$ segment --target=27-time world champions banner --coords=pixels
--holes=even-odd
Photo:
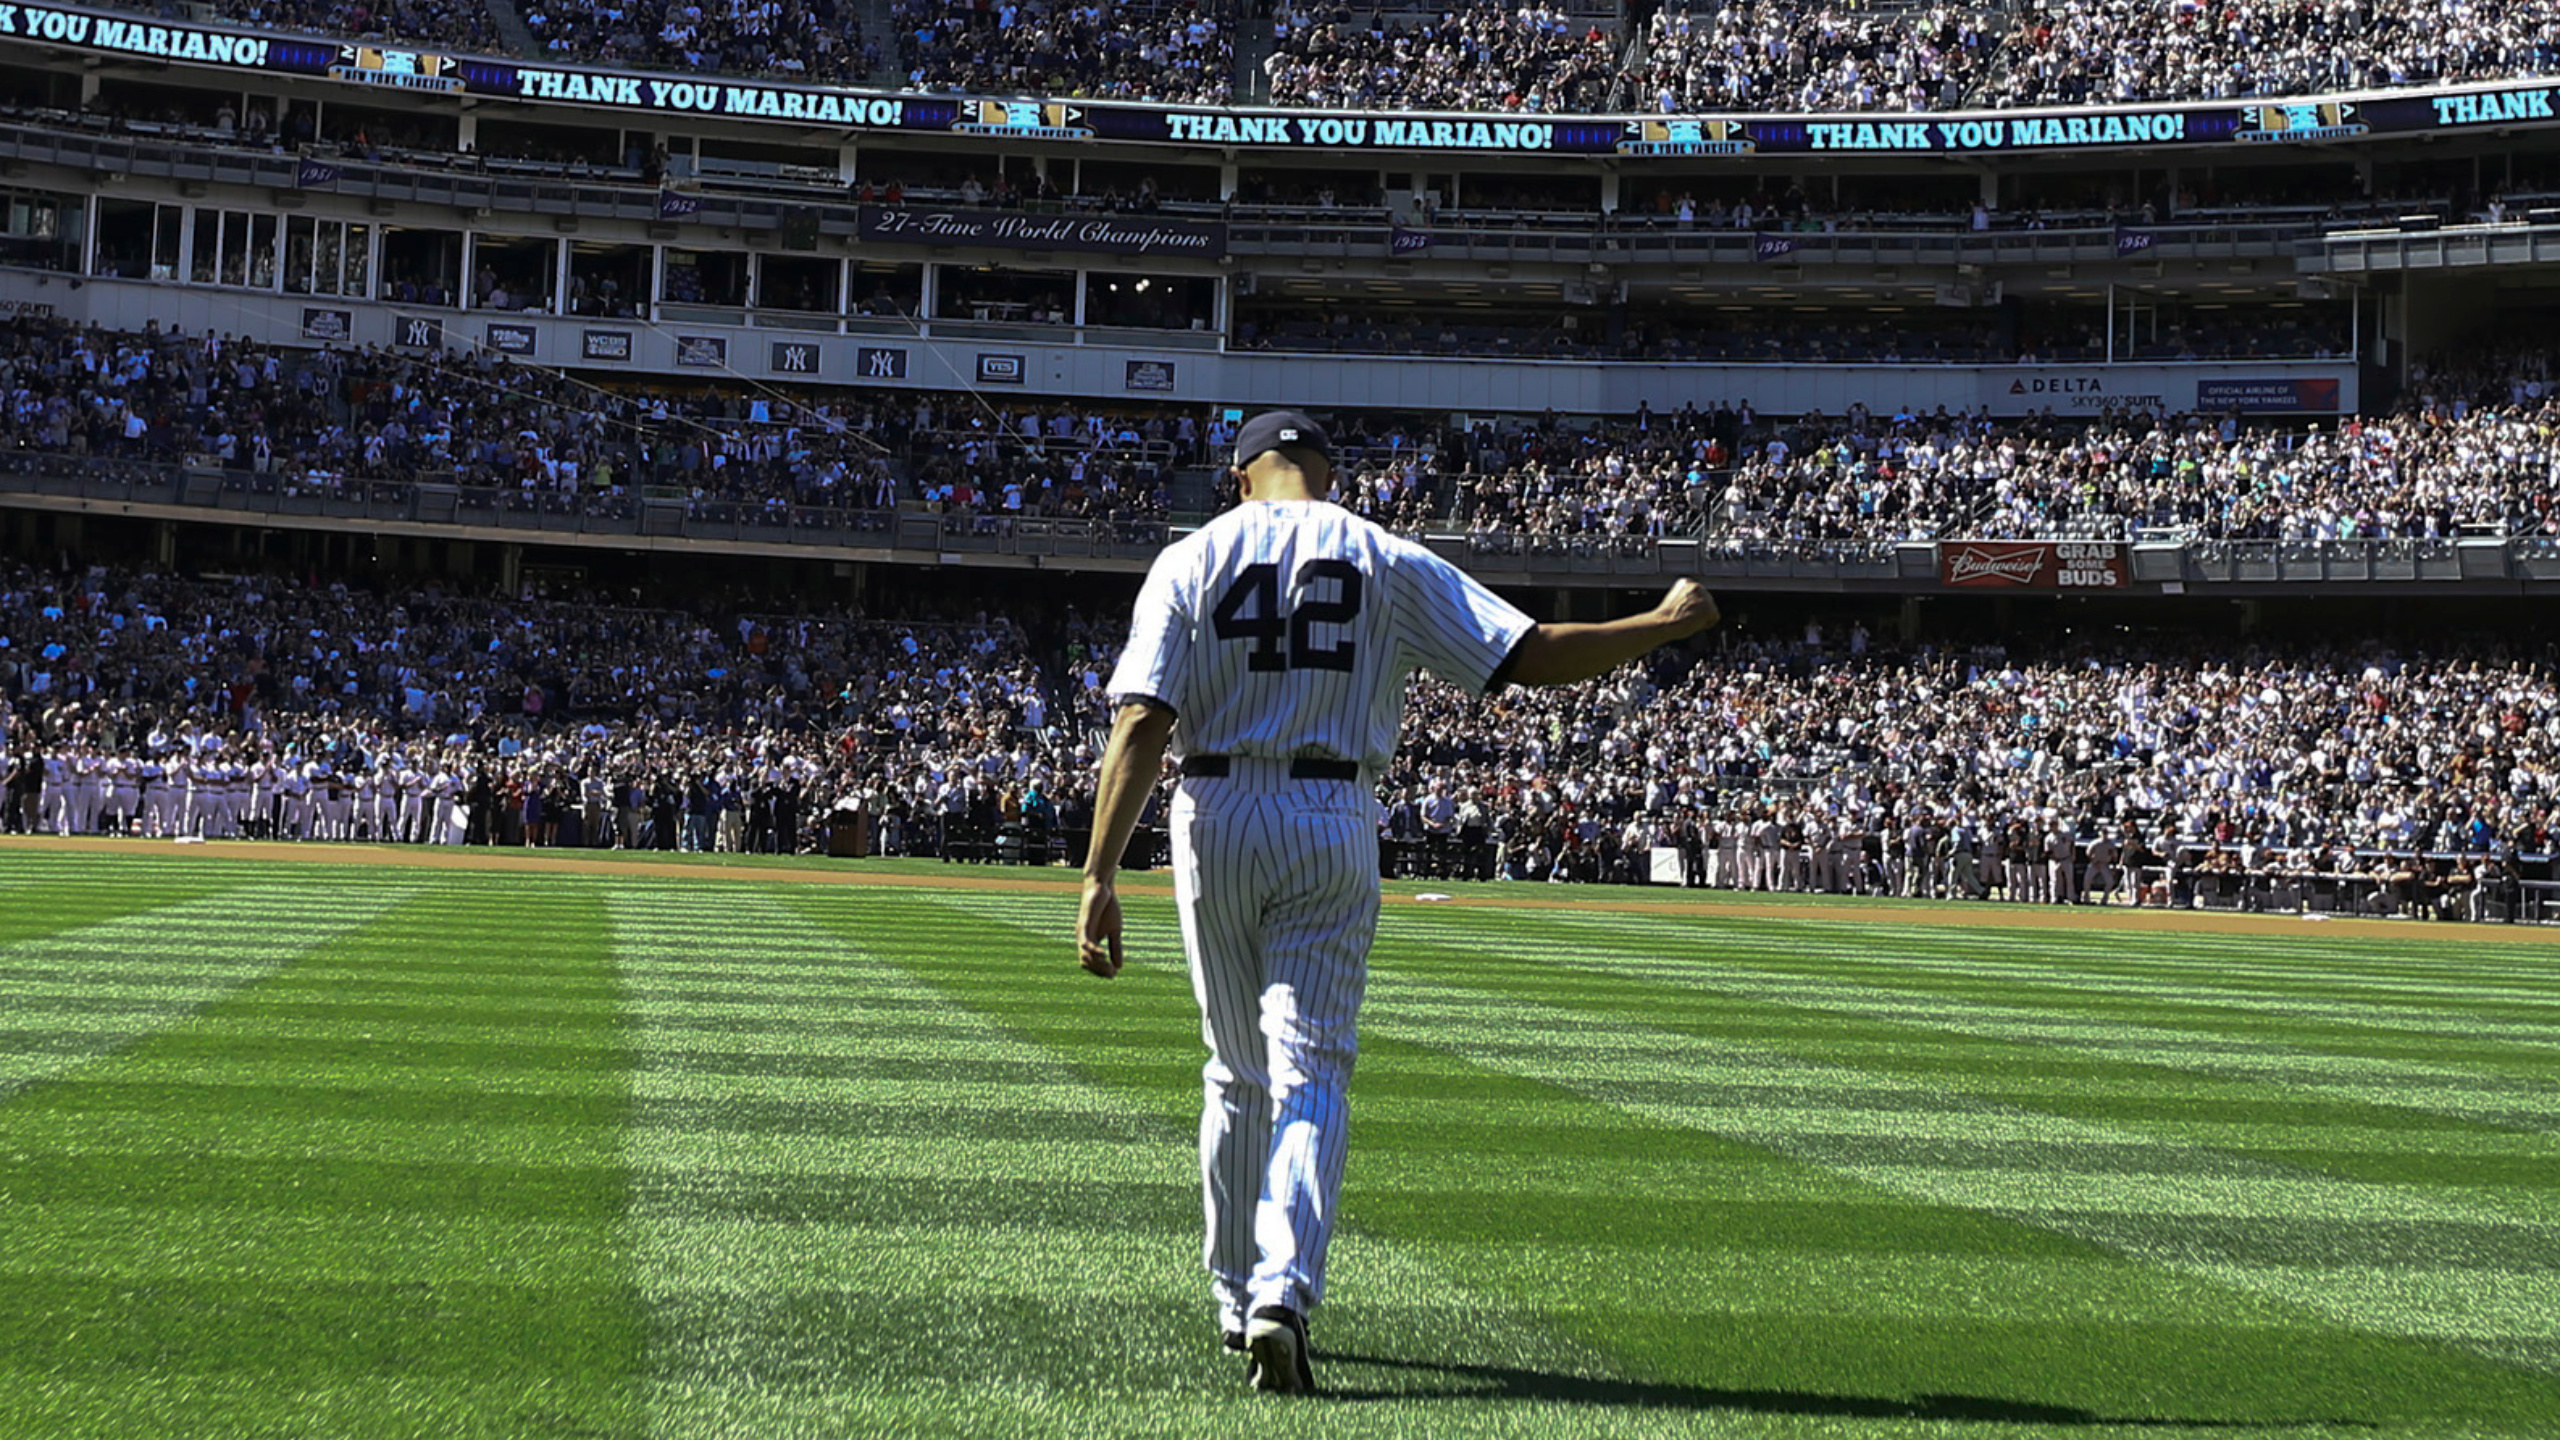
[[[2332,144],[2366,137],[2498,126],[2560,125],[2560,90],[2549,84],[2483,85],[2150,107],[1902,115],[1580,116],[1373,113],[1231,109],[1097,101],[897,94],[754,80],[543,65],[346,40],[147,19],[129,13],[0,2],[0,41],[213,69],[269,71],[414,92],[502,97],[531,104],[659,115],[690,115],[844,130],[978,135],[1001,141],[1117,142],[1247,151],[1406,152],[1614,156],[1629,160],[1823,153],[1977,155],[2014,151]]]

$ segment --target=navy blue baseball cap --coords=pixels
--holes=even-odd
[[[1329,440],[1323,428],[1309,416],[1293,410],[1276,410],[1262,413],[1247,420],[1238,431],[1233,463],[1240,468],[1267,451],[1284,448],[1311,448],[1331,460]]]

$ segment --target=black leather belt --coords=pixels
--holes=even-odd
[[[1307,757],[1301,757],[1288,761],[1288,778],[1305,780],[1357,781],[1361,776],[1361,768],[1356,762]],[[1181,763],[1181,774],[1186,778],[1216,778],[1230,775],[1234,757],[1221,754],[1187,756]]]

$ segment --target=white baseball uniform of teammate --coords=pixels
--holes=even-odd
[[[1106,977],[1120,968],[1120,917],[1112,878],[1169,738],[1184,772],[1169,818],[1182,935],[1208,1046],[1200,1152],[1206,1226],[1204,1253],[1227,1343],[1251,1353],[1256,1388],[1311,1389],[1304,1316],[1321,1302],[1347,1142],[1345,1099],[1379,900],[1375,783],[1396,743],[1406,679],[1417,668],[1481,693],[1534,651],[1535,684],[1582,679],[1713,622],[1713,603],[1687,585],[1688,606],[1635,621],[1579,627],[1588,643],[1529,643],[1543,628],[1440,557],[1322,499],[1331,470],[1322,430],[1301,414],[1259,415],[1239,432],[1237,472],[1246,502],[1160,554],[1138,596],[1129,641],[1108,688],[1120,708],[1102,770],[1080,931],[1081,962]]]
[[[201,776],[202,762],[192,752],[182,751],[173,756],[167,766],[167,782],[169,786],[168,811],[173,821],[172,837],[200,834],[202,782]]]
[[[302,768],[287,761],[277,766],[275,783],[283,801],[277,821],[279,833],[282,838],[302,840],[311,838],[311,786]]]
[[[442,845],[459,843],[462,834],[461,815],[461,781],[440,764],[427,783],[426,814],[428,818],[427,833],[421,837],[423,843]]]
[[[397,839],[403,843],[424,843],[427,824],[432,815],[427,794],[428,776],[404,760],[397,776],[400,797],[397,821]]]
[[[188,801],[188,833],[211,839],[218,835],[219,788],[217,763],[207,753],[199,753],[190,766]]]
[[[98,831],[105,802],[105,781],[102,758],[85,748],[74,754],[72,762],[73,790],[71,827],[75,833],[92,834]]]
[[[118,754],[102,762],[101,771],[105,789],[105,816],[118,833],[133,834],[139,831],[138,813],[140,794],[138,763]]]
[[[57,749],[45,752],[42,762],[43,777],[42,804],[44,808],[44,826],[63,836],[71,835],[75,809],[72,791],[72,768],[68,755]]]
[[[177,834],[179,811],[172,803],[172,797],[180,793],[179,783],[173,779],[168,768],[155,758],[146,758],[137,767],[136,774],[141,787],[142,817],[136,821],[136,830],[153,838],[171,838]]]

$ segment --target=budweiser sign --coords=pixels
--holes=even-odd
[[[1945,542],[1938,547],[1941,583],[1960,588],[2113,589],[2125,587],[2129,579],[2124,546],[2114,542],[2002,541]]]

